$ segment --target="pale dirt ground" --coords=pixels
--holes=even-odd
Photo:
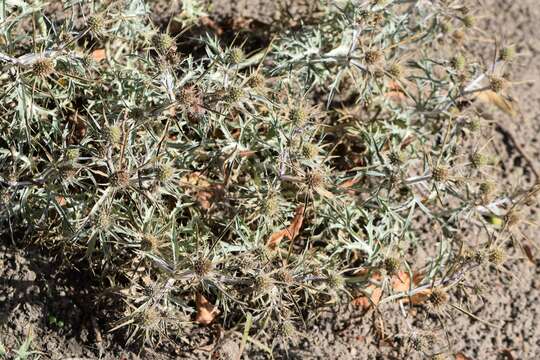
[[[33,249],[15,249],[7,243],[0,247],[0,337],[6,345],[13,345],[14,339],[23,337],[31,326],[36,336],[34,346],[45,354],[45,358],[63,359],[71,357],[98,358],[94,337],[88,325],[90,304],[85,302],[90,298],[80,280],[65,278],[55,272],[44,255]],[[455,350],[474,360],[515,359],[540,359],[540,261],[533,264],[523,258],[521,252],[514,252],[502,271],[487,271],[474,275],[475,279],[485,287],[484,300],[474,304],[475,316],[498,325],[496,329],[461,314],[451,313],[443,321],[446,332],[430,318],[416,320],[413,325],[419,329],[434,330],[440,337],[433,346],[434,351],[447,342],[446,333]],[[480,40],[496,37],[506,44],[515,44],[521,55],[512,70],[515,83],[511,93],[519,102],[523,117],[514,121],[498,111],[492,111],[493,119],[516,134],[520,144],[539,167],[540,151],[539,135],[540,129],[540,54],[539,0],[483,0],[480,12],[485,14],[478,27],[486,30]],[[420,359],[427,357],[416,354],[397,354],[383,344],[378,344],[372,333],[372,313],[360,314],[358,309],[348,308],[325,314],[319,322],[310,328],[305,339],[287,353],[277,353],[275,358],[314,359]],[[503,160],[498,171],[505,174],[506,181],[500,188],[510,188],[518,183],[529,183],[533,180],[525,162],[509,139],[502,133],[494,131],[493,151]],[[253,17],[264,23],[269,22],[268,14],[274,13],[277,8],[275,2],[260,0],[214,0],[214,11],[222,16],[237,16]],[[134,359],[139,357],[113,342],[109,336],[104,335],[105,359]],[[400,333],[397,324],[403,325],[403,320],[395,308],[382,308],[388,334]],[[208,353],[193,353],[176,355],[168,349],[157,354],[148,354],[140,358],[164,359],[175,358],[208,358]],[[46,315],[52,312],[68,320],[64,329],[59,330],[46,325]],[[479,48],[489,63],[494,46],[479,40]],[[534,241],[538,243],[538,229],[524,226],[522,230]],[[538,222],[538,212],[533,210],[528,217],[533,222]],[[264,358],[263,354],[252,351],[250,358]],[[533,249],[535,257],[540,258],[540,252]]]

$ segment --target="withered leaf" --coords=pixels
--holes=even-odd
[[[393,290],[397,292],[405,292],[409,291],[410,285],[411,284],[410,277],[408,273],[403,271],[400,271],[392,277],[391,284]]]
[[[369,309],[373,304],[374,306],[378,305],[382,297],[382,289],[374,285],[371,285],[366,288],[366,291],[370,293],[369,297],[367,296],[361,296],[356,298],[352,301],[353,305],[359,306],[365,310]]]
[[[295,239],[298,235],[302,226],[304,217],[304,209],[305,209],[303,205],[299,205],[296,209],[295,214],[293,220],[287,229],[286,236],[291,240]]]
[[[358,297],[351,302],[355,305],[361,307],[365,310],[369,309],[373,305],[378,305],[382,297],[383,292],[381,288],[373,284],[371,284],[365,289],[369,296],[362,296]],[[371,276],[371,279],[376,281],[381,280],[382,276],[378,271]],[[365,270],[359,273],[361,275],[365,274]]]
[[[219,313],[219,310],[212,304],[201,294],[197,292],[196,299],[197,312],[196,316],[195,321],[200,324],[205,325],[212,323],[215,318]]]
[[[532,250],[530,246],[526,244],[523,244],[522,247],[522,249],[524,253],[528,259],[531,263],[535,264],[535,258],[532,252]]]
[[[458,360],[472,360],[472,359],[464,355],[463,353],[459,352],[458,354],[457,352],[455,359]]]
[[[276,232],[271,235],[267,241],[267,246],[272,249],[275,249],[285,237],[291,240],[295,239],[298,235],[302,226],[304,217],[304,205],[300,205],[296,208],[294,217],[290,225],[285,229]]]
[[[106,54],[105,49],[98,49],[93,51],[92,51],[90,55],[92,59],[99,62],[100,61],[106,58]]]
[[[285,236],[287,232],[287,229],[285,229],[274,233],[270,236],[266,244],[268,248],[274,249],[278,246],[281,241]]]
[[[476,93],[476,97],[483,102],[488,103],[494,105],[501,110],[512,117],[516,117],[518,113],[517,108],[517,103],[512,99],[498,94],[491,90],[483,90],[485,91],[480,91]]]

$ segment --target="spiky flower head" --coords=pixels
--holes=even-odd
[[[434,181],[439,182],[443,182],[448,180],[449,176],[449,171],[448,167],[441,165],[437,165],[439,166],[434,167],[432,171],[432,177]]]
[[[316,159],[319,154],[319,147],[315,144],[307,142],[303,144],[302,149],[302,153],[303,157],[309,160],[312,160]]]
[[[124,170],[119,170],[111,175],[109,178],[109,183],[112,187],[117,188],[125,188],[129,186],[130,182],[130,176],[128,172]]]
[[[159,166],[158,166],[156,170],[156,178],[161,182],[167,182],[173,178],[174,174],[174,167],[170,164],[163,164]]]
[[[108,126],[104,127],[103,131],[103,135],[105,139],[106,140],[110,143],[112,144],[116,144],[120,143],[122,136],[122,131],[120,127],[115,125],[110,125],[112,126]]]
[[[159,250],[161,244],[161,240],[159,236],[156,235],[151,233],[143,233],[140,238],[141,240],[140,245],[142,250],[155,253]]]
[[[190,106],[191,106],[197,103],[198,99],[197,91],[195,87],[196,86],[184,86],[180,91],[177,96],[177,100],[181,105]]]
[[[343,288],[345,284],[345,280],[342,275],[336,272],[333,271],[328,274],[326,278],[326,282],[329,288],[336,290],[341,289]]]
[[[275,273],[274,278],[277,281],[282,283],[289,284],[293,283],[294,279],[293,275],[292,275],[288,269],[282,268]]]
[[[390,276],[391,275],[395,274],[398,272],[401,265],[401,261],[398,258],[394,257],[388,257],[384,259],[384,268]]]
[[[162,53],[166,53],[170,51],[176,51],[176,43],[174,39],[169,34],[163,33],[158,33],[160,34],[156,34],[153,38],[153,44],[156,49],[157,50]]]
[[[91,33],[97,36],[102,34],[105,29],[104,27],[105,23],[103,19],[100,15],[94,14],[87,19],[87,24],[86,22],[87,27]]]
[[[225,101],[230,104],[239,102],[243,97],[244,97],[245,93],[242,88],[241,88],[237,86],[232,86],[234,87],[229,88],[227,93],[225,97]]]
[[[460,71],[464,69],[466,65],[466,61],[465,57],[461,54],[457,54],[451,58],[450,63],[453,68],[459,71]]]
[[[321,167],[317,167],[310,169],[306,174],[306,184],[309,188],[313,189],[323,187],[326,185],[327,179],[327,173],[325,168]]]
[[[468,14],[462,18],[462,21],[465,27],[470,28],[474,27],[475,23],[476,25],[477,20],[475,16]]]
[[[503,264],[506,260],[507,256],[506,252],[500,247],[496,247],[498,248],[491,249],[489,252],[488,258],[491,263],[497,266],[499,266]]]
[[[504,61],[509,62],[513,60],[516,54],[516,52],[515,47],[511,46],[500,49],[500,53],[499,56],[500,60]]]
[[[163,315],[159,310],[152,306],[149,306],[142,311],[137,313],[134,320],[141,327],[146,330],[158,330],[163,320],[165,319]]]
[[[387,71],[390,75],[396,78],[398,78],[402,77],[403,73],[403,67],[400,65],[396,63],[395,63],[391,65],[390,65]]]
[[[367,50],[364,54],[364,59],[366,64],[369,65],[373,65],[379,62],[383,57],[383,53],[379,50]]]
[[[252,74],[248,81],[248,85],[253,88],[255,89],[263,87],[266,80],[264,76],[259,72],[256,72]]]
[[[488,163],[489,159],[487,156],[479,152],[474,152],[471,156],[470,158],[471,164],[474,168],[478,168],[484,166]]]
[[[44,78],[50,75],[54,72],[54,64],[52,59],[48,58],[43,58],[36,60],[32,65],[32,73],[36,76]]]
[[[447,292],[444,288],[440,287],[434,287],[427,299],[429,307],[436,311],[440,311],[448,302],[449,298],[449,296]]]
[[[308,120],[309,116],[304,106],[300,105],[301,106],[296,106],[291,108],[289,111],[289,119],[294,126],[300,127],[304,125]]]
[[[297,335],[297,331],[296,328],[292,322],[288,320],[286,320],[281,324],[279,333],[280,332],[283,336],[285,338],[291,338]]]
[[[423,352],[429,349],[429,344],[428,339],[424,336],[416,334],[416,335],[411,336],[409,339],[409,343],[412,349],[413,349],[419,352]]]
[[[505,85],[505,80],[502,78],[494,76],[491,76],[489,79],[489,84],[490,88],[493,92],[498,93],[502,91],[504,89]]]
[[[70,148],[65,151],[65,157],[67,161],[75,162],[80,156],[80,150],[77,148]]]
[[[266,199],[263,204],[263,210],[266,215],[270,217],[272,217],[276,216],[279,212],[280,206],[280,202],[279,197],[275,194],[270,193]]]
[[[261,275],[256,276],[253,282],[253,288],[254,293],[259,294],[263,294],[269,291],[271,288],[273,284],[272,280],[268,275],[264,274],[259,274]]]
[[[72,163],[66,163],[59,167],[59,176],[60,176],[62,180],[71,180],[75,178],[77,174],[77,170]]]
[[[212,271],[214,266],[211,260],[205,257],[198,257],[193,263],[193,270],[197,276],[202,277],[208,276]]]
[[[245,56],[244,52],[241,48],[237,47],[234,47],[230,49],[229,56],[229,61],[233,64],[238,64],[242,62]]]
[[[95,223],[98,229],[103,230],[101,231],[107,230],[111,227],[112,223],[111,215],[109,212],[105,211],[101,211],[97,216]]]
[[[482,182],[479,186],[479,191],[482,196],[488,196],[492,194],[495,190],[495,183],[491,181],[485,181],[487,182]]]

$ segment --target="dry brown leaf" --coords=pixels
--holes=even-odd
[[[92,59],[99,62],[100,61],[106,58],[106,54],[105,49],[98,49],[93,51],[92,51],[90,55]]]
[[[289,238],[289,240],[294,240],[298,235],[302,226],[304,217],[304,209],[305,209],[303,205],[300,205],[296,208],[294,217],[291,223],[287,229],[285,236]]]
[[[325,197],[329,199],[333,199],[335,197],[332,193],[321,186],[317,186],[319,187],[315,187],[314,190],[320,195]]]
[[[205,26],[213,30],[218,35],[222,35],[224,30],[217,24],[214,20],[207,16],[204,16],[200,18],[200,23],[204,26]]]
[[[411,303],[414,305],[418,305],[424,303],[427,299],[431,293],[431,291],[430,289],[426,289],[419,292],[418,292],[410,297]],[[408,297],[407,299],[404,300],[408,300]]]
[[[507,114],[513,117],[517,116],[518,113],[517,108],[517,103],[512,99],[498,94],[491,90],[483,90],[485,91],[480,91],[476,93],[476,97],[481,101],[494,105]]]
[[[58,204],[58,205],[62,206],[66,205],[67,202],[66,201],[65,197],[61,196],[56,196],[55,199]]]
[[[463,353],[459,352],[458,354],[457,352],[455,359],[458,360],[472,360],[472,359],[464,355]]]
[[[382,297],[382,288],[378,287],[376,287],[372,290],[370,298],[371,300],[371,301],[375,306],[378,305]]]
[[[399,292],[405,292],[409,291],[411,282],[410,281],[410,277],[408,273],[406,272],[400,271],[395,275],[393,276],[391,281],[391,285],[394,291]]]
[[[413,284],[417,285],[421,283],[424,278],[425,274],[424,272],[418,272],[413,274]]]
[[[536,263],[535,258],[532,252],[532,250],[530,246],[526,244],[522,244],[522,249],[524,253],[530,262],[534,264]]]
[[[248,18],[240,16],[239,16],[232,18],[232,27],[235,31],[244,30],[248,30],[250,27],[250,25],[253,21],[253,19]]]
[[[515,358],[509,349],[504,349],[499,352],[504,355],[507,360],[515,360]]]
[[[225,196],[225,187],[221,184],[211,184],[203,175],[198,172],[193,172],[185,175],[180,182],[181,186],[186,187],[188,194],[193,195],[201,207],[206,210],[209,210],[215,202],[219,201]]]
[[[353,298],[352,304],[356,306],[360,307],[365,310],[370,309],[368,308],[372,305],[371,304],[366,296],[362,296],[354,299]]]
[[[256,151],[246,150],[242,151],[239,151],[239,156],[242,157],[250,157],[256,154]]]
[[[204,190],[196,192],[196,199],[199,204],[203,209],[208,210],[210,209],[212,205],[211,201],[212,197],[213,196],[211,192]]]
[[[359,182],[359,179],[357,178],[351,178],[353,179],[346,180],[339,184],[338,187],[338,188],[347,189],[353,186]]]
[[[366,289],[370,296],[362,296],[355,298],[352,302],[354,305],[359,306],[366,310],[373,305],[378,305],[382,297],[382,288],[379,287],[371,283]],[[376,272],[371,276],[371,280],[377,281],[381,280],[382,276],[381,272]],[[364,274],[369,270],[365,269],[358,274],[362,275],[366,275]]]
[[[388,84],[388,88],[391,90],[384,95],[387,97],[391,100],[397,103],[401,103],[406,100],[406,96],[401,88],[401,86],[395,81],[393,81]]]
[[[373,305],[378,305],[381,299],[382,295],[382,289],[374,285],[371,285],[366,288],[366,291],[370,293],[369,297],[367,296],[361,296],[356,298],[352,301],[353,305],[359,306],[365,310],[369,309]]]
[[[290,240],[294,240],[299,233],[303,223],[304,215],[304,205],[300,205],[296,208],[294,217],[290,225],[285,229],[276,232],[271,235],[267,241],[266,245],[271,249],[275,249],[285,237]]]
[[[400,149],[403,150],[413,142],[417,138],[413,135],[409,135],[403,140],[400,146]]]
[[[271,249],[275,249],[280,243],[281,241],[285,236],[287,232],[287,228],[283,230],[279,231],[272,234],[269,238],[266,245]]]
[[[207,325],[211,323],[219,313],[219,310],[205,298],[202,294],[198,293],[196,296],[196,300],[197,312],[195,320],[198,324]]]

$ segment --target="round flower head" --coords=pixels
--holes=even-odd
[[[366,64],[371,65],[378,63],[383,58],[383,54],[381,51],[377,50],[369,50],[364,53],[364,59]]]
[[[259,72],[255,72],[257,73],[252,74],[248,81],[248,85],[253,88],[255,89],[263,87],[266,80],[264,76]]]
[[[117,188],[124,188],[128,186],[129,186],[130,180],[129,174],[127,171],[121,170],[112,174],[109,178],[109,184],[114,187]]]
[[[516,54],[515,48],[512,46],[509,47],[501,48],[499,56],[500,60],[509,62],[513,60]]]
[[[229,53],[229,59],[232,64],[239,64],[243,60],[245,56],[243,51],[241,48],[235,47],[231,49]]]
[[[103,18],[99,15],[91,15],[87,20],[87,26],[90,32],[95,35],[99,35],[105,30],[104,27],[104,22]]]
[[[54,72],[54,65],[52,60],[48,58],[41,58],[43,59],[39,59],[32,64],[32,73],[37,76],[40,77],[46,77],[50,75]]]
[[[176,49],[176,45],[175,41],[170,35],[166,34],[160,34],[162,33],[155,35],[153,39],[154,47],[159,51],[163,53],[167,52],[173,49],[175,50]]]
[[[449,169],[445,166],[440,165],[435,167],[432,171],[432,178],[437,182],[443,182],[449,179]]]
[[[433,288],[427,300],[428,300],[428,304],[433,310],[438,311],[442,310],[442,309],[448,302],[449,298],[448,294],[445,289],[438,287],[434,288]]]

